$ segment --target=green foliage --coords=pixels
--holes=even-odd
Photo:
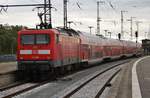
[[[14,26],[4,25],[0,25],[0,54],[13,54],[11,53],[15,54],[16,53],[17,45],[17,32],[22,29],[22,26],[17,26],[19,25]]]

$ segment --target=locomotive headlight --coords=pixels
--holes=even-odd
[[[51,54],[51,51],[49,50],[38,50],[38,54]]]
[[[20,54],[32,54],[32,50],[20,50]]]

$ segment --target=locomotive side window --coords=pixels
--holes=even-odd
[[[34,35],[22,35],[21,38],[21,43],[24,45],[31,45],[35,43],[34,40],[34,38],[35,40]]]
[[[57,33],[56,38],[56,42],[58,45],[59,41],[59,35]]]
[[[49,36],[46,34],[39,34],[41,35],[36,35],[36,44],[48,44],[50,39],[49,40]]]

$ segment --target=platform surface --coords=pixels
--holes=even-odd
[[[134,59],[134,60],[127,64],[127,66],[125,66],[122,70],[122,71],[111,88],[107,98],[150,98],[150,56],[145,56],[147,57],[142,57]]]
[[[0,63],[0,74],[2,74],[10,72],[17,70],[17,62],[6,62],[4,63]]]
[[[142,98],[150,98],[150,57],[146,57],[146,58],[140,61],[137,65],[137,74],[140,87],[140,91],[141,91]]]

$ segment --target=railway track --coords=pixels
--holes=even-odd
[[[105,89],[113,78],[114,78],[121,69],[120,68],[116,68],[119,66],[126,63],[130,62],[132,60],[129,60],[118,64],[117,64],[105,69],[104,70],[93,75],[92,76],[82,83],[79,83],[82,85],[80,85],[74,89],[74,88],[66,94],[60,97],[61,96],[57,97],[59,96],[55,97],[51,97],[54,98],[73,98],[75,97],[71,97],[78,92],[84,87],[90,83],[90,82],[94,80],[98,77],[114,69],[116,70],[110,73],[114,73],[113,74],[109,74],[105,75],[109,77],[105,77],[107,81],[104,82],[103,86],[99,91],[96,96],[100,96]],[[45,81],[41,83],[29,83],[17,84],[9,87],[9,86],[3,89],[1,87],[0,92],[1,90],[0,94],[0,98],[11,98],[15,96],[19,95],[25,92],[29,91],[33,89],[41,86],[50,82],[51,81]],[[97,98],[99,97],[94,97]]]
[[[43,85],[49,82],[50,81],[43,81],[45,82],[37,83],[25,83],[9,88],[4,90],[0,92],[0,98],[11,98],[22,93],[26,92],[35,88]]]
[[[111,85],[110,83],[113,79],[121,70],[121,65],[125,64],[126,63],[130,62],[130,60],[128,61],[126,61],[119,64],[117,64],[111,67],[107,68],[100,72],[96,72],[91,76],[88,78],[78,82],[78,83],[72,85],[72,87],[69,87],[63,91],[51,97],[52,98],[100,98],[101,95],[105,89],[107,87]]]
[[[121,69],[119,69],[113,72],[112,73],[111,75],[110,73],[108,74],[103,73],[106,75],[98,75],[94,77],[80,86],[76,89],[71,92],[63,97],[61,98],[99,98],[100,96],[108,85],[109,85],[110,81],[114,78]],[[105,78],[104,80],[100,80],[104,78],[101,77],[105,77]],[[102,83],[97,83],[100,82]],[[106,76],[107,75],[109,76]]]
[[[0,91],[1,91],[6,88],[8,88],[14,85],[17,85],[19,83],[15,83],[18,81],[19,82],[17,78],[17,71],[13,71],[13,72],[4,73],[0,74]]]
[[[0,89],[0,92],[7,90],[20,85],[24,84],[26,82],[15,82],[17,83],[12,83],[6,86],[2,86]]]
[[[67,95],[64,97],[62,98],[100,98],[101,94],[102,94],[106,87],[110,86],[110,83],[113,78],[118,74],[121,69],[119,69],[113,72],[112,73],[112,74],[105,73],[102,75],[97,77],[93,80],[91,81],[83,87],[79,89],[77,89],[78,91],[73,93],[69,95]]]
[[[45,84],[49,82],[47,81],[36,83],[30,83],[29,80],[25,80],[19,81],[18,78],[18,72],[16,71],[13,72],[10,72],[2,74],[0,74],[0,83],[2,83],[0,86],[0,98],[12,98],[14,96],[18,95],[22,93],[30,90]]]

